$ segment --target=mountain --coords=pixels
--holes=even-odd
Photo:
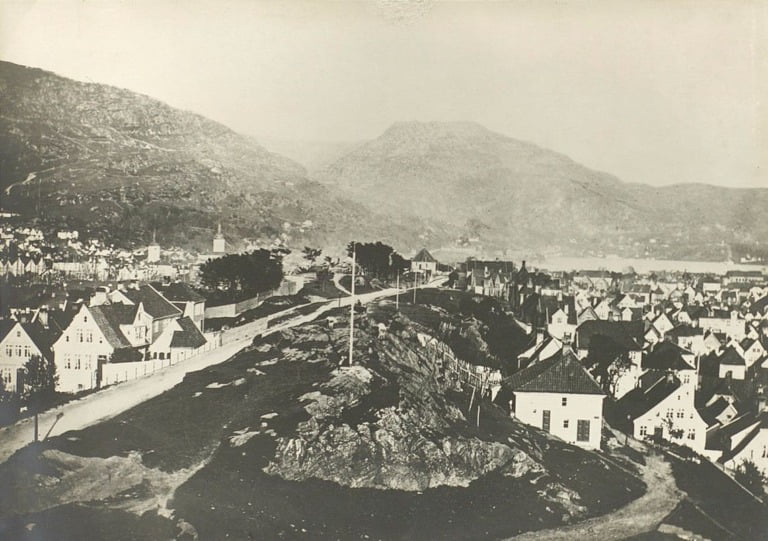
[[[217,222],[222,222],[225,235],[232,240],[246,237],[270,241],[279,236],[296,243],[345,244],[351,238],[388,240],[397,246],[420,243],[418,236],[430,234],[423,228],[410,229],[335,194],[333,189],[308,180],[304,168],[291,160],[267,151],[251,138],[236,133],[225,126],[192,113],[175,109],[152,98],[106,85],[78,82],[41,70],[0,61],[0,183],[4,208],[55,223],[69,223],[119,243],[146,242],[156,228],[161,243],[208,247]]]
[[[661,187],[625,183],[610,175],[586,168],[564,155],[490,131],[476,123],[404,122],[394,124],[379,137],[361,145],[323,170],[316,178],[327,184],[336,186],[357,201],[397,214],[406,224],[411,216],[441,221],[463,229],[465,237],[479,237],[486,245],[501,249],[544,250],[578,253],[595,252],[641,255],[647,250],[678,257],[723,257],[719,243],[754,243],[766,238],[768,223],[764,218],[764,209],[768,207],[768,189],[735,189],[702,185],[677,185]]]
[[[302,165],[311,174],[324,169],[359,146],[363,142],[341,141],[326,141],[285,139],[269,137],[256,137],[257,141],[266,148],[273,152],[289,158]]]

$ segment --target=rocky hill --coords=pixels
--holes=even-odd
[[[440,367],[419,344],[416,334],[428,329],[385,309],[356,318],[355,366],[340,367],[347,351],[347,328],[331,328],[324,322],[306,324],[254,342],[252,349],[225,363],[187,376],[179,386],[113,419],[81,431],[71,432],[19,453],[0,467],[0,485],[13,487],[11,493],[0,491],[0,535],[31,531],[35,538],[84,539],[103,523],[113,525],[99,532],[99,539],[144,538],[183,538],[182,531],[198,539],[268,539],[305,537],[315,539],[457,539],[502,538],[527,530],[559,526],[621,506],[644,492],[643,482],[599,454],[585,451],[518,423],[487,401],[483,402],[480,428],[467,412],[467,397],[436,376]],[[377,323],[384,323],[388,331],[380,335]]]
[[[322,171],[317,178],[339,187],[358,201],[391,211],[406,221],[415,216],[445,222],[462,229],[466,237],[480,237],[485,243],[500,248],[543,249],[575,253],[595,252],[643,255],[646,249],[664,256],[664,243],[670,253],[685,257],[723,257],[718,243],[757,242],[768,235],[768,223],[763,219],[768,203],[768,189],[733,189],[701,185],[676,185],[661,188],[622,182],[611,175],[591,170],[558,153],[493,132],[475,123],[398,122],[376,139],[363,144]]]
[[[227,238],[273,239],[280,235],[297,241],[344,244],[352,237],[386,239],[397,244],[420,244],[419,235],[430,236],[426,228],[410,229],[335,194],[330,188],[308,181],[303,167],[288,159],[269,152],[252,140],[202,116],[175,109],[149,97],[105,85],[78,82],[40,70],[0,61],[0,185],[3,207],[54,221],[69,222],[120,242],[148,240],[155,228],[162,244],[194,244],[198,240],[207,248],[216,223],[221,220]]]

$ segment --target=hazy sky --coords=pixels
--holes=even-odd
[[[0,6],[0,59],[51,70],[66,76],[125,87],[205,115],[245,133],[288,139],[317,140],[356,140],[374,138],[396,120],[474,120],[494,130],[557,150],[588,166],[615,174],[624,180],[660,184],[694,182],[768,187],[768,113],[763,102],[768,96],[768,1],[736,0],[720,2],[659,1],[655,2],[407,2],[394,0],[373,2],[280,2],[167,0],[137,1],[74,0],[36,1],[3,0]]]

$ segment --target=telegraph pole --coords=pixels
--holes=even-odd
[[[356,258],[355,245],[353,241],[352,246],[353,250],[352,255],[351,290],[350,319],[349,342],[348,365],[352,367],[353,353],[354,325],[355,295],[355,268]]]
[[[400,282],[400,274],[399,269],[397,273],[396,286],[396,310],[399,310],[399,302]]]

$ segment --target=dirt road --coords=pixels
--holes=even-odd
[[[41,439],[50,431],[50,436],[56,436],[71,430],[79,430],[112,417],[164,392],[179,384],[187,373],[199,370],[225,361],[247,346],[257,334],[264,336],[314,320],[323,313],[338,306],[349,306],[350,296],[323,304],[310,314],[290,319],[266,331],[256,331],[267,327],[257,322],[230,329],[231,339],[224,340],[224,345],[143,377],[112,386],[45,412],[39,416],[39,431]],[[34,418],[25,418],[12,425],[0,429],[0,463],[4,462],[14,453],[31,442],[34,437]],[[395,293],[394,288],[356,296],[355,301],[366,303]],[[295,307],[280,314],[284,315],[300,307]]]
[[[599,539],[600,541],[621,540],[656,529],[663,520],[676,506],[683,495],[677,487],[669,464],[660,454],[648,454],[646,458],[646,464],[642,468],[642,477],[648,488],[644,495],[616,511],[569,526],[554,529],[529,532],[513,538],[517,541],[567,540],[572,541],[580,540],[591,541]]]

